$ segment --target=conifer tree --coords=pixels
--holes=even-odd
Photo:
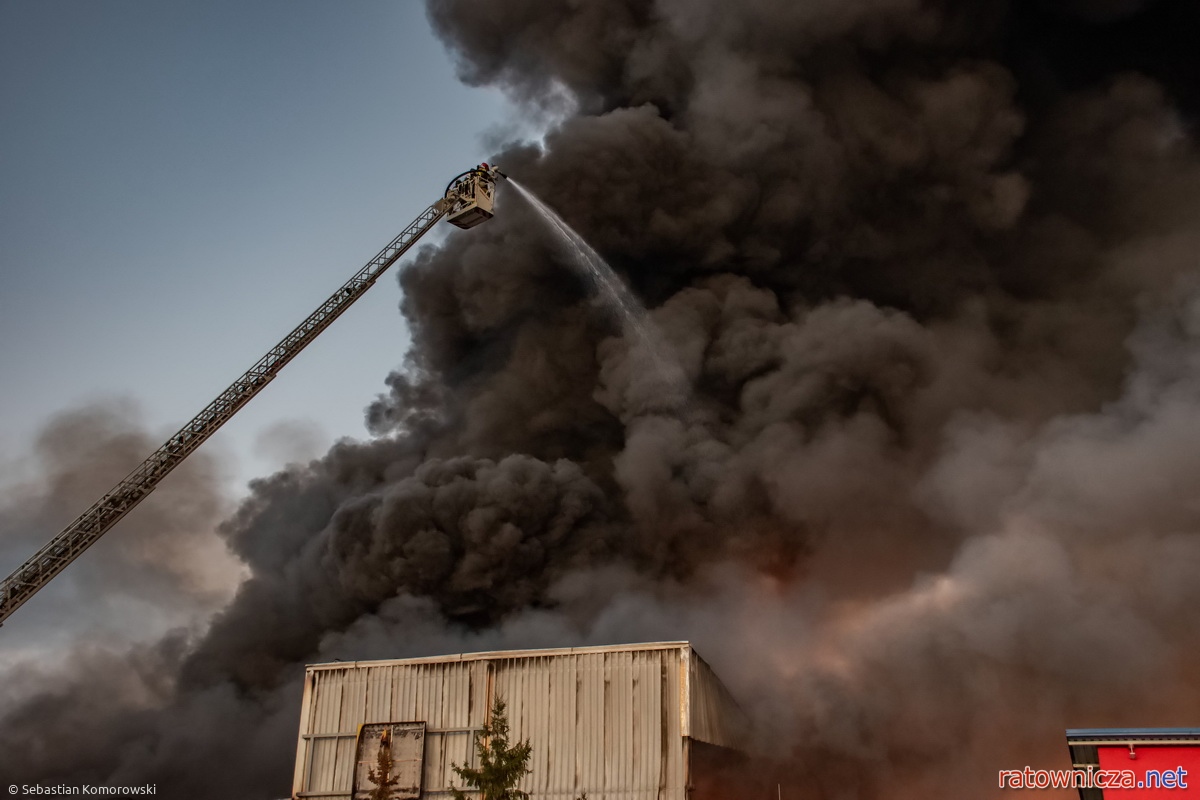
[[[479,763],[478,769],[452,763],[453,770],[466,785],[479,792],[478,800],[528,800],[528,794],[516,788],[521,779],[531,771],[528,765],[531,755],[531,748],[528,739],[509,745],[510,728],[506,712],[506,703],[497,697],[491,710],[491,718],[475,736],[474,744]],[[467,800],[467,794],[452,785],[451,790],[455,800]]]

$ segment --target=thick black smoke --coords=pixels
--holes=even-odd
[[[688,380],[688,398],[667,401],[639,346],[603,314],[530,209],[505,189],[496,220],[419,254],[401,275],[414,349],[367,414],[374,440],[339,444],[324,458],[264,480],[222,530],[252,574],[206,634],[136,653],[153,701],[137,701],[127,670],[90,669],[88,682],[35,683],[0,722],[0,771],[48,780],[153,779],[197,797],[286,793],[302,663],[482,648],[690,637],[751,708],[774,755],[792,759],[803,796],[920,798],[986,795],[998,768],[1065,765],[1065,726],[1195,724],[1200,714],[1200,582],[1200,276],[1200,157],[1190,128],[1197,74],[1195,6],[1184,2],[1069,2],[598,0],[429,0],[430,16],[470,83],[502,86],[527,112],[557,119],[541,142],[507,144],[495,160],[553,205],[623,274],[647,306]]]

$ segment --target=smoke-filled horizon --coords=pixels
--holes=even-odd
[[[530,114],[554,120],[543,141],[500,144],[494,160],[558,211],[630,283],[687,376],[689,402],[672,402],[635,339],[621,334],[524,203],[503,187],[496,219],[417,254],[400,274],[413,349],[366,414],[373,439],[340,443],[322,458],[263,480],[219,530],[250,576],[204,634],[177,634],[124,655],[91,650],[50,680],[30,672],[0,707],[0,772],[45,781],[157,782],[163,795],[273,797],[288,791],[303,663],[501,648],[689,638],[753,715],[762,751],[790,761],[806,798],[988,797],[998,768],[1066,766],[1064,727],[1200,725],[1200,505],[1200,159],[1193,133],[1197,12],[1186,2],[1019,2],[604,0],[589,3],[428,0],[429,14],[468,83],[501,87]]]

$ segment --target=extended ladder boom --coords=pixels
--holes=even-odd
[[[0,624],[117,523],[155,489],[161,480],[204,442],[275,377],[277,373],[371,287],[382,274],[444,216],[461,227],[471,227],[480,214],[476,197],[492,199],[497,171],[485,168],[464,173],[442,199],[430,206],[316,310],[146,460],[0,584]],[[491,217],[491,204],[487,204],[487,217]]]

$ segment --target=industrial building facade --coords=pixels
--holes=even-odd
[[[1200,798],[1200,728],[1124,728],[1120,729],[1068,729],[1066,734],[1074,772],[1080,779],[1077,786],[1081,800],[1148,800]]]
[[[746,737],[744,716],[726,689],[686,641],[625,646],[490,652],[415,659],[313,665],[307,668],[292,798],[367,798],[376,787],[369,777],[383,741],[394,763],[394,798],[449,798],[452,783],[462,789],[451,763],[477,765],[473,742],[497,696],[506,701],[513,742],[527,738],[532,746],[531,771],[519,786],[535,800],[554,798],[573,800],[585,792],[590,800],[682,800],[696,796],[694,788],[714,766],[734,756]]]

